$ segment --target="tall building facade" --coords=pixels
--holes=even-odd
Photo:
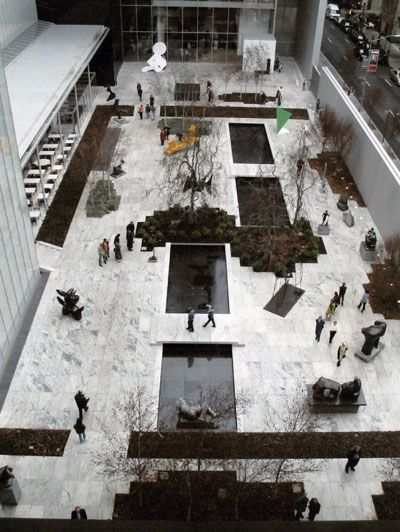
[[[9,352],[40,275],[29,216],[11,110],[3,63],[0,53],[0,140],[1,146],[0,171],[0,295],[0,375],[6,364]]]
[[[384,35],[400,34],[400,0],[382,0],[381,7],[381,33]]]

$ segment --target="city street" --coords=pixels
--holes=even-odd
[[[353,88],[355,96],[360,100],[363,88],[363,82],[366,71],[362,62],[355,58],[354,53],[355,44],[350,40],[348,35],[341,31],[339,27],[329,20],[326,20],[324,30],[321,50],[324,55],[336,69],[348,86]],[[387,119],[387,111],[390,110],[395,114],[400,112],[400,87],[396,86],[390,78],[390,69],[388,66],[378,65],[378,69],[376,73],[367,73],[365,90],[369,87],[381,87],[383,96],[369,113],[371,118],[386,139],[397,156],[400,157],[400,137],[398,133],[393,136],[393,118],[391,114]]]

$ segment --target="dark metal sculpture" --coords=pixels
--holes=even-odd
[[[378,348],[379,344],[379,339],[385,334],[386,328],[386,323],[381,321],[375,321],[374,324],[368,327],[362,328],[362,333],[365,337],[365,341],[363,346],[361,350],[365,355],[371,355],[373,347]]]
[[[339,396],[341,400],[350,401],[356,401],[361,393],[361,380],[356,376],[353,381],[345,382],[347,383],[342,384],[340,394]]]
[[[78,321],[81,320],[83,310],[84,306],[78,308],[77,304],[79,300],[79,296],[77,295],[75,290],[71,288],[67,291],[56,290],[61,297],[57,297],[58,302],[62,305],[62,314],[65,315],[71,314],[74,319]]]
[[[342,194],[341,194],[337,203],[337,207],[343,212],[348,210],[348,199],[346,195]]]
[[[375,250],[377,241],[377,239],[375,231],[372,227],[367,233],[365,237],[365,245],[368,250]]]
[[[0,468],[0,489],[4,489],[12,485],[13,484],[13,480],[15,476],[12,472],[13,470],[14,469],[7,465]]]

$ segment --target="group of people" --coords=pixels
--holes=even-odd
[[[155,100],[153,95],[150,95],[149,99],[149,103],[145,105],[141,104],[138,109],[138,113],[141,120],[143,119],[143,114],[145,114],[146,118],[149,119],[153,120],[155,119],[155,115],[156,109],[154,104]],[[137,91],[140,101],[141,102],[142,102],[142,98],[143,92],[140,83],[137,83]]]
[[[87,413],[89,398],[85,397],[84,393],[82,391],[78,391],[75,396],[75,401],[79,412],[79,416],[75,423],[74,428],[79,437],[80,443],[86,442],[86,435],[85,433],[86,427],[83,423],[83,410]]]
[[[206,327],[210,322],[212,325],[212,327],[216,327],[214,315],[215,315],[215,311],[213,307],[209,304],[206,305],[207,311],[207,315],[208,319],[203,325],[203,327]],[[187,308],[188,316],[188,323],[187,330],[189,330],[189,332],[194,332],[194,319],[196,312],[192,307]]]
[[[160,138],[161,146],[164,146],[165,140],[166,142],[169,138],[171,128],[167,126],[166,126],[160,130]]]
[[[102,242],[100,242],[98,249],[99,262],[99,266],[102,267],[102,265],[107,263],[107,262],[110,257],[110,250],[109,241],[105,237]],[[131,251],[133,250],[135,227],[135,225],[132,220],[126,227],[126,241],[128,250]],[[121,235],[118,233],[115,237],[113,242],[114,244],[114,249],[115,259],[118,263],[122,261],[122,254],[120,238]]]

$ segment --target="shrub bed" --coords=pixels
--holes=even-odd
[[[86,182],[86,176],[90,171],[95,161],[101,141],[105,134],[110,119],[120,109],[124,114],[133,116],[133,106],[121,106],[117,109],[113,106],[97,106],[93,113],[92,117],[63,177],[61,184],[46,214],[45,218],[37,236],[37,240],[46,242],[62,248]]]
[[[229,94],[222,94],[218,96],[218,100],[219,99],[226,102],[241,102],[247,104],[261,104],[261,93],[231,93]],[[274,102],[277,98],[274,96],[266,96],[266,101]]]
[[[327,164],[326,177],[333,192],[335,193],[347,195],[349,199],[356,201],[360,207],[365,207],[364,201],[352,176],[342,158],[339,154],[331,152],[323,152],[318,155],[316,159],[309,159],[309,164],[311,168],[317,171],[322,177],[324,174],[325,164]]]
[[[111,181],[102,180],[97,182],[93,188],[90,191],[86,206],[86,213],[88,217],[93,217],[100,218],[109,212],[118,210],[121,197],[117,195],[114,185]]]
[[[383,314],[386,319],[400,319],[400,304],[397,302],[400,298],[400,284],[399,269],[395,264],[393,259],[388,259],[383,263],[372,264],[372,272],[368,273],[369,283],[364,285],[364,288],[369,290],[369,303],[374,313]]]
[[[160,111],[160,116],[171,117],[186,117],[209,118],[249,118],[272,119],[276,119],[276,108],[268,107],[245,107],[223,106],[193,106],[161,106]],[[309,120],[307,109],[295,108],[285,108],[288,112],[292,113],[291,119]]]
[[[196,431],[184,432],[176,431],[166,432],[142,432],[140,440],[140,456],[146,458],[182,458],[223,459],[314,459],[345,458],[348,450],[356,444],[361,446],[364,458],[371,458],[400,457],[400,431],[374,432],[340,432],[328,433],[324,432],[302,433],[235,433],[221,432],[217,433]],[[138,456],[139,452],[137,445],[139,438],[137,434],[133,433],[130,440],[128,455],[133,458]]]
[[[291,227],[283,227],[278,229],[272,239],[268,227],[258,227],[236,228],[234,216],[229,216],[223,209],[212,209],[208,207],[202,207],[193,212],[180,206],[175,206],[167,211],[156,211],[152,217],[146,217],[146,222],[140,222],[137,227],[136,236],[143,239],[142,244],[146,250],[152,250],[154,246],[164,246],[166,242],[177,243],[222,243],[231,243],[232,249],[232,255],[240,258],[241,265],[252,267],[255,272],[272,271],[279,275],[293,271],[296,262],[317,262],[319,239],[313,235],[309,222],[303,219],[299,221],[295,229]]]
[[[372,495],[373,500],[377,516],[379,520],[388,521],[395,521],[400,520],[400,482],[394,481],[386,481],[382,483],[384,494],[376,495]]]
[[[26,429],[0,428],[0,455],[16,455],[35,456],[62,456],[70,433],[69,430],[33,429]]]

